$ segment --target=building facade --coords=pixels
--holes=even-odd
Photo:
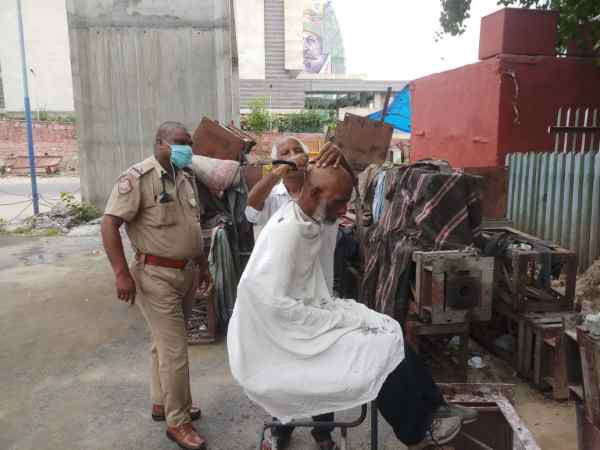
[[[253,99],[264,98],[271,109],[283,112],[304,109],[311,97],[341,100],[340,107],[362,107],[364,113],[381,108],[387,87],[391,86],[394,92],[400,91],[406,83],[400,81],[370,81],[359,75],[346,73],[347,53],[333,3],[329,0],[234,0],[236,35],[239,62],[240,86],[239,94],[241,110],[245,112]],[[31,103],[33,111],[62,112],[74,112],[73,90],[66,7],[66,0],[22,0]],[[17,22],[16,1],[0,2],[0,111],[23,112],[23,99],[21,67]],[[134,8],[136,1],[126,1],[129,9]]]

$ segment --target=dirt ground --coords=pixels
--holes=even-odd
[[[177,448],[164,436],[164,425],[152,422],[149,416],[148,369],[148,332],[138,309],[120,303],[114,297],[112,274],[97,238],[21,238],[0,236],[0,331],[0,382],[4,396],[0,404],[0,449],[14,450],[21,449],[172,449]],[[210,346],[190,347],[192,390],[195,402],[202,406],[205,416],[197,426],[208,438],[211,450],[250,450],[255,447],[259,425],[266,416],[261,409],[250,403],[230,375],[224,342]],[[549,400],[514,377],[508,367],[495,362],[492,369],[471,370],[470,381],[497,381],[517,383],[515,403],[518,411],[544,450],[576,450],[574,405]],[[350,432],[352,449],[367,449],[367,424]],[[388,426],[381,421],[381,449],[395,450],[405,448],[395,441]],[[307,430],[296,430],[292,449],[314,449]],[[342,415],[347,418],[358,413],[353,411]]]

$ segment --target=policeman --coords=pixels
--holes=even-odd
[[[184,314],[188,312],[198,286],[206,288],[211,282],[207,259],[203,252],[200,219],[200,212],[193,173],[188,167],[192,160],[191,137],[182,123],[166,122],[158,128],[153,156],[130,168],[119,178],[108,200],[101,228],[103,243],[116,278],[116,290],[120,300],[133,304],[136,300],[151,330],[151,380],[152,416],[155,421],[167,421],[167,436],[182,448],[191,450],[206,449],[205,439],[195,430],[191,422],[200,418],[200,410],[192,406],[185,322]],[[125,222],[128,236],[135,251],[135,259],[129,268],[125,257],[119,228]]]

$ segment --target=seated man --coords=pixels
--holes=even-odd
[[[308,172],[298,200],[289,202],[275,213],[261,233],[238,286],[238,297],[228,331],[228,345],[230,366],[234,377],[243,387],[249,398],[285,423],[294,418],[319,415],[329,411],[344,410],[377,399],[380,412],[393,428],[397,437],[406,445],[448,443],[459,433],[462,424],[475,420],[475,411],[447,405],[430,375],[410,347],[404,345],[401,327],[396,321],[352,300],[333,298],[327,285],[319,253],[324,228],[345,213],[352,189],[352,176],[342,168],[312,168]]]
[[[308,148],[297,138],[290,136],[286,136],[273,144],[271,155],[272,160],[283,160],[293,162],[297,165],[298,170],[294,170],[288,165],[275,165],[273,171],[259,180],[249,193],[245,213],[247,220],[255,225],[258,234],[273,215],[283,206],[292,200],[297,199],[301,191],[305,175],[305,169],[308,163]],[[322,236],[322,256],[328,260],[324,265],[325,277],[330,289],[333,290],[334,275],[333,270],[334,253],[338,234],[338,225],[336,220],[330,224],[325,224]],[[326,143],[316,161],[318,166],[325,167],[331,166],[336,167],[342,162],[342,154],[338,147],[331,143]]]

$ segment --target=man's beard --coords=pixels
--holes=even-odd
[[[331,224],[335,223],[336,219],[328,218],[327,209],[327,205],[325,201],[321,200],[314,213],[313,217],[317,222],[327,224]]]

